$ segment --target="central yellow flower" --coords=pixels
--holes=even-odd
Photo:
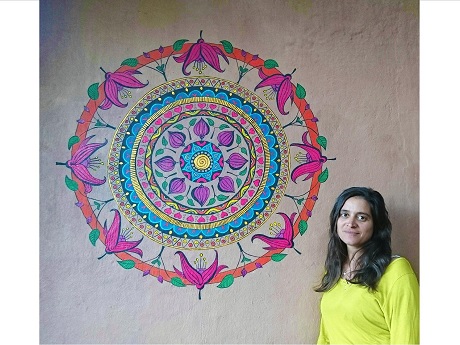
[[[208,170],[211,165],[211,161],[209,157],[207,155],[203,154],[199,154],[194,158],[193,163],[196,168],[202,170]]]

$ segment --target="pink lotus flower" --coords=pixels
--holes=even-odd
[[[143,254],[142,249],[136,248],[141,242],[144,239],[142,238],[136,241],[130,241],[128,240],[131,234],[129,232],[120,234],[120,229],[121,225],[120,214],[117,209],[112,209],[115,213],[114,219],[112,224],[107,231],[107,220],[104,224],[105,246],[105,254],[98,258],[100,259],[107,254],[111,254],[121,252],[130,252],[138,254],[141,258]]]
[[[103,103],[98,107],[104,110],[111,108],[112,104],[119,107],[123,108],[127,106],[127,103],[121,103],[119,99],[119,93],[122,93],[122,98],[131,97],[131,92],[124,89],[127,88],[140,88],[145,87],[149,83],[144,84],[134,77],[133,74],[141,74],[141,72],[134,70],[127,70],[123,72],[106,72],[101,68],[100,68],[105,74],[105,78],[104,89],[106,97]]]
[[[304,181],[311,178],[314,174],[316,172],[322,169],[322,164],[328,160],[335,160],[335,158],[328,159],[326,156],[321,155],[321,152],[315,147],[308,143],[307,138],[307,132],[305,132],[302,137],[303,144],[291,144],[291,146],[299,147],[305,150],[306,154],[302,155],[301,153],[296,154],[295,160],[299,162],[304,162],[293,170],[291,174],[291,178],[295,184],[297,178],[303,175],[308,175],[302,180]]]
[[[291,99],[291,106],[294,99],[294,93],[291,82],[292,76],[296,69],[290,74],[276,74],[269,76],[265,75],[261,69],[259,69],[259,77],[263,80],[258,84],[257,84],[254,90],[256,90],[259,88],[268,86],[271,87],[271,91],[264,91],[264,95],[265,95],[267,99],[274,99],[274,95],[276,94],[276,100],[278,109],[282,115],[286,115],[290,113],[284,110],[285,105],[288,99]]]
[[[195,260],[195,262],[197,269],[193,268],[190,264],[186,257],[181,251],[178,251],[174,254],[179,254],[181,264],[182,272],[173,266],[177,274],[195,285],[198,290],[199,288],[199,299],[201,299],[201,291],[208,282],[212,279],[223,269],[229,267],[225,265],[218,266],[218,253],[215,249],[216,256],[214,262],[206,270],[206,258],[203,258],[203,254],[200,254],[200,258]]]
[[[179,63],[183,63],[182,70],[183,74],[187,76],[191,73],[186,71],[186,70],[190,63],[194,62],[193,68],[201,74],[202,72],[207,66],[206,62],[207,63],[218,72],[222,72],[225,71],[221,69],[218,55],[221,55],[228,64],[230,62],[221,49],[215,46],[212,46],[204,41],[201,37],[202,35],[202,31],[200,31],[200,37],[197,41],[197,43],[193,44],[187,52],[178,57],[174,57],[175,61]]]
[[[279,249],[292,248],[300,254],[294,247],[293,238],[294,231],[293,226],[294,218],[297,213],[292,213],[289,218],[287,214],[279,212],[281,213],[277,213],[282,216],[285,223],[285,227],[281,229],[281,223],[273,223],[270,227],[271,232],[274,232],[275,237],[270,237],[265,235],[259,234],[252,236],[251,241],[252,243],[254,239],[259,239],[269,245],[269,246],[262,248],[268,250],[274,250]]]
[[[78,178],[84,183],[85,193],[91,193],[93,185],[101,185],[105,183],[106,177],[102,179],[97,178],[91,175],[89,169],[95,170],[99,166],[103,164],[101,160],[98,157],[90,158],[91,155],[100,148],[107,144],[107,139],[102,143],[94,143],[88,144],[89,140],[94,137],[94,135],[84,139],[70,160],[65,163],[56,162],[56,165],[66,165],[75,175]]]

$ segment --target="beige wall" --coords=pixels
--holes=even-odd
[[[346,187],[354,185],[370,186],[380,191],[385,197],[393,224],[393,252],[407,257],[419,274],[419,24],[418,1],[406,0],[313,0],[151,1],[56,1],[41,1],[40,50],[40,343],[141,344],[148,343],[315,343],[318,332],[320,295],[311,289],[319,281],[326,252],[328,215],[336,196]],[[338,159],[328,163],[329,179],[321,187],[307,233],[295,243],[302,255],[289,255],[282,262],[266,264],[259,272],[238,279],[229,290],[205,289],[206,297],[199,301],[192,289],[180,290],[168,284],[157,284],[151,279],[140,279],[137,272],[120,270],[115,260],[99,260],[88,241],[88,230],[73,194],[64,186],[64,176],[69,173],[54,162],[68,160],[67,140],[75,132],[76,121],[88,99],[86,88],[101,78],[99,66],[118,67],[119,62],[162,44],[170,44],[181,37],[195,42],[201,29],[209,42],[228,40],[236,47],[247,49],[265,59],[275,59],[286,73],[296,68],[295,80],[304,86],[321,134],[328,139],[327,155]]]

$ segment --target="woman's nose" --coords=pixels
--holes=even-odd
[[[352,217],[351,216],[348,220],[348,221],[346,225],[351,228],[354,228],[356,225],[355,219]]]

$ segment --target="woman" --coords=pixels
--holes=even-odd
[[[321,322],[317,344],[419,344],[419,283],[409,261],[402,257],[392,256],[391,243],[391,235],[392,227],[382,194],[372,189],[363,187],[352,187],[343,191],[338,197],[330,214],[330,237],[325,265],[325,273],[319,286],[314,291],[323,292],[321,303]]]

